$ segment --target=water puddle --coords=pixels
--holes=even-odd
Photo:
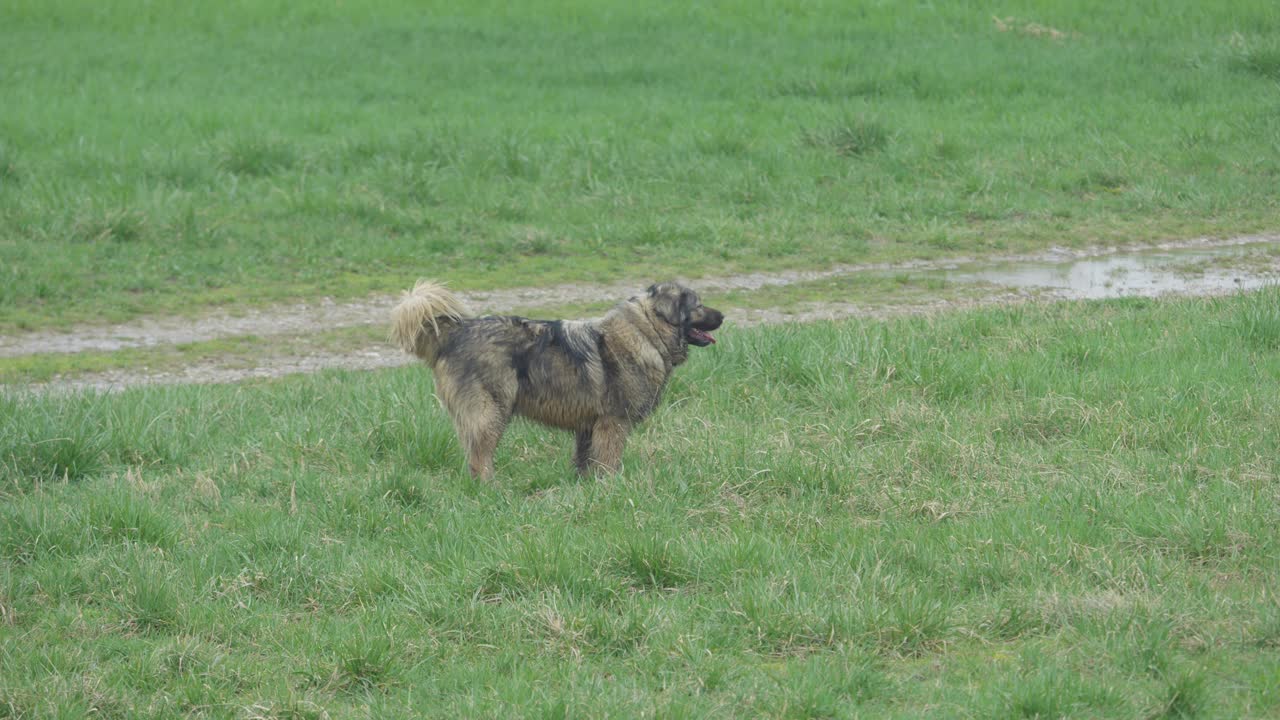
[[[1053,296],[1071,299],[1099,299],[1135,296],[1152,297],[1169,294],[1186,295],[1211,295],[1258,288],[1280,283],[1280,241],[1252,245],[1179,251],[1144,252],[1091,258],[1067,259],[1060,262],[1043,261],[963,266],[941,272],[946,281],[960,283],[986,283],[1011,288],[1046,291]]]

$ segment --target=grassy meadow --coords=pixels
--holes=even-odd
[[[848,2],[372,2],[7,0],[0,16],[0,332],[327,294],[340,297],[397,289],[425,273],[474,287],[730,271],[1240,232],[1276,227],[1280,218],[1280,6],[1273,1],[918,3]]]
[[[521,423],[500,448],[494,484],[473,483],[423,369],[327,374],[240,385],[141,389],[109,395],[0,396],[0,718],[250,718],[477,717],[1259,718],[1280,715],[1280,480],[1280,290],[1222,299],[1045,304],[915,318],[726,331],[678,372],[660,409],[629,446],[622,477],[583,481],[570,473],[570,437]]]

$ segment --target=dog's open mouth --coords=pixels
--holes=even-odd
[[[716,342],[712,335],[705,331],[693,327],[689,327],[686,332],[686,338],[689,343],[701,347],[707,346]]]

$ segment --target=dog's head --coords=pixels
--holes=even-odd
[[[676,328],[683,343],[700,347],[704,347],[716,342],[709,332],[721,327],[724,317],[721,312],[703,305],[697,293],[691,289],[675,282],[665,282],[649,286],[647,293],[655,314],[663,321]]]

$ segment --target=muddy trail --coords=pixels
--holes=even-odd
[[[856,303],[818,291],[813,300],[791,304],[784,310],[762,306],[734,307],[718,303],[736,326],[937,312],[950,309],[1019,302],[1029,299],[1093,299],[1129,296],[1218,295],[1280,282],[1280,233],[1224,239],[1197,239],[1156,244],[1093,248],[1082,250],[1057,248],[1026,255],[835,266],[822,270],[763,272],[686,280],[706,297],[773,288],[782,288],[838,279],[912,274],[954,287],[968,286],[977,292]],[[113,326],[83,326],[60,332],[36,332],[0,337],[0,358],[152,348],[223,339],[251,337],[262,346],[249,362],[243,356],[207,359],[163,370],[138,367],[78,375],[36,385],[3,386],[10,390],[112,390],[147,384],[222,383],[338,368],[366,370],[407,364],[412,360],[386,343],[358,342],[358,346],[298,351],[306,337],[342,329],[382,327],[399,296],[386,295],[339,303],[328,299],[230,313],[217,312],[197,317],[153,317]],[[537,311],[625,298],[642,290],[646,281],[606,284],[573,284],[457,293],[471,310],[488,314]],[[273,338],[287,338],[292,342],[276,343]]]

